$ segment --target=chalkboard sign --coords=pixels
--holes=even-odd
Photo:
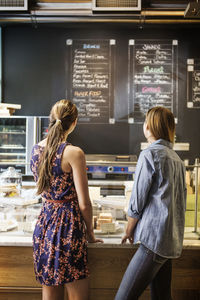
[[[188,59],[187,62],[187,107],[190,108],[200,108],[200,59]]]
[[[178,79],[178,55],[177,50],[178,40],[129,40],[129,95],[129,112],[128,123],[139,123],[144,121],[146,112],[153,106],[163,106],[170,109],[174,114],[177,119],[178,104],[177,89]]]
[[[108,123],[115,124],[114,113],[114,78],[115,40],[107,40],[103,39],[99,40],[76,40],[68,39],[66,42],[68,50],[68,61],[70,72],[68,87],[69,98],[76,104],[79,112],[79,123],[92,123],[99,124]]]

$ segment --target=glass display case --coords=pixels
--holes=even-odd
[[[46,138],[48,132],[49,118],[48,116],[40,116],[38,117],[37,118],[37,142],[39,142],[44,139]]]
[[[31,174],[30,169],[30,159],[31,151],[33,146],[36,142],[36,117],[2,117],[0,120],[0,173],[6,170],[9,166],[14,166],[16,170],[22,173],[27,175]]]
[[[24,236],[24,234],[32,233],[34,229],[36,221],[41,209],[42,204],[41,201],[40,196],[36,195],[36,189],[21,189],[20,195],[13,196],[4,192],[4,190],[0,190],[0,238],[3,234],[7,233],[10,235]]]
[[[8,169],[0,174],[0,196],[10,197],[15,196],[20,196],[21,192],[22,182],[22,178],[21,173],[17,172],[14,167],[9,167]]]

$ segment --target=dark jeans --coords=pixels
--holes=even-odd
[[[172,300],[171,293],[171,282],[172,264],[170,259],[164,258],[154,253],[142,245],[140,245],[137,251],[130,262],[124,275],[121,283],[117,293],[114,300],[134,300],[138,299],[148,285],[150,284],[151,290],[151,300]]]

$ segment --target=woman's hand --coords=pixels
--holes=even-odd
[[[102,239],[95,238],[94,232],[90,232],[92,233],[87,233],[87,239],[89,243],[104,243]]]
[[[127,240],[127,238],[132,245],[134,238],[132,233],[132,235],[126,234],[122,237],[121,244],[122,244],[126,243]]]
[[[122,244],[126,243],[127,239],[128,239],[131,244],[133,243],[134,239],[134,233],[135,227],[138,221],[138,219],[134,218],[128,217],[128,221],[125,235],[124,236],[121,241]]]

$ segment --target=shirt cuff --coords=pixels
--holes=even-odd
[[[127,213],[129,217],[133,218],[140,219],[142,214],[140,214],[135,210],[131,210],[133,209],[129,208]]]

